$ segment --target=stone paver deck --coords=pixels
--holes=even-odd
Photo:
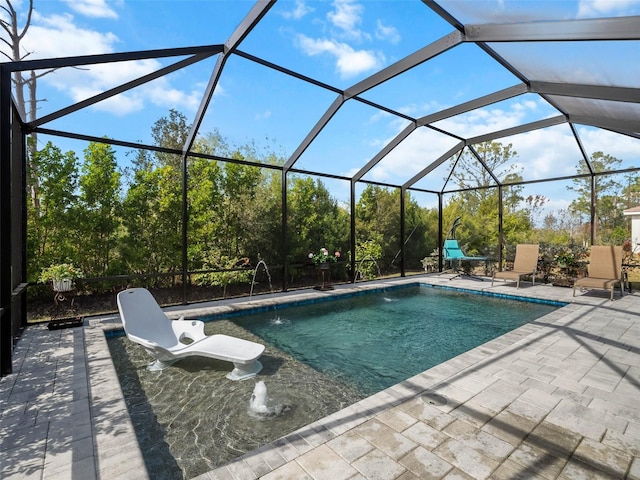
[[[196,478],[205,479],[310,479],[314,480],[365,479],[640,479],[640,294],[626,295],[611,303],[605,292],[591,292],[572,298],[570,289],[526,284],[518,290],[511,284],[480,282],[461,278],[450,282],[447,276],[422,276],[383,282],[389,284],[419,281],[450,286],[570,302],[567,306],[318,421]],[[14,373],[0,380],[0,479],[149,479],[109,353],[103,330],[119,326],[117,317],[90,318],[85,327],[51,331],[42,326],[28,327],[14,351]],[[255,298],[249,307],[327,294],[323,292],[307,291]],[[246,307],[246,302],[224,301],[202,305],[201,314]],[[381,282],[341,286],[334,294],[379,286]],[[184,314],[185,308],[166,309],[172,315]]]

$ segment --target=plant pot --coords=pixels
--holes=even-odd
[[[329,268],[329,264],[328,262],[325,262],[318,264],[316,268],[319,270],[328,270]]]
[[[54,291],[59,292],[65,292],[73,290],[73,280],[71,279],[61,279],[59,280],[52,280],[53,288]]]

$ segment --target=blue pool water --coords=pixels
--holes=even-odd
[[[365,394],[372,394],[399,382],[555,310],[559,306],[500,298],[449,289],[440,289],[416,286],[333,301],[280,309],[232,318],[234,322],[279,349],[317,370],[337,377],[353,385]]]

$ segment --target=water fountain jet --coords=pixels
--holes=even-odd
[[[269,406],[268,403],[267,387],[264,381],[258,381],[255,385],[253,392],[250,399],[249,408],[249,413],[261,417],[277,416],[285,410],[286,405],[281,405]]]
[[[250,291],[249,301],[251,301],[252,296],[255,283],[256,276],[259,268],[261,264],[263,265],[265,273],[266,273],[268,280],[271,294],[272,292],[273,294],[273,288],[270,273],[266,264],[263,260],[259,260],[254,270]]]

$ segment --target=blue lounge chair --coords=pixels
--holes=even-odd
[[[482,261],[487,262],[489,257],[483,256],[468,256],[464,254],[456,239],[447,239],[444,243],[444,260],[450,263],[450,269],[442,272],[442,273],[453,272],[457,274],[450,279],[464,276],[477,279],[483,281],[483,279],[476,276],[465,274],[461,268],[461,261]]]

